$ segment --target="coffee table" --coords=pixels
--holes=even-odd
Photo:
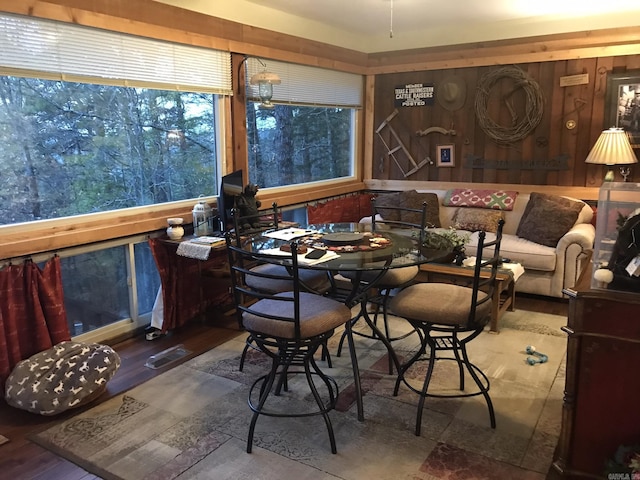
[[[490,332],[499,333],[498,323],[505,311],[515,311],[515,283],[513,271],[509,269],[503,268],[497,270],[496,279],[496,287],[493,294],[490,324]],[[474,267],[458,266],[452,263],[424,263],[419,266],[420,272],[414,281],[419,282],[448,281],[453,283],[466,285],[471,283],[474,275]],[[480,274],[486,279],[491,272],[487,271]]]

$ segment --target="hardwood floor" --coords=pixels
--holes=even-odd
[[[85,408],[89,408],[142,383],[174,366],[198,355],[240,334],[234,316],[230,315],[203,322],[195,321],[155,341],[146,341],[142,334],[113,346],[120,356],[122,361],[120,369],[109,383],[107,392]],[[1,399],[0,404],[0,435],[10,439],[8,443],[0,445],[0,479],[69,480],[87,480],[99,478],[29,441],[28,437],[31,433],[43,430],[56,421],[75,415],[80,410],[72,410],[55,417],[43,417],[10,407]],[[568,301],[560,299],[551,299],[522,294],[516,294],[516,309],[567,316]],[[177,363],[155,370],[143,365],[150,356],[178,344],[182,344],[191,353]]]

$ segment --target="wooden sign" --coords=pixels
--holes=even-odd
[[[589,77],[588,73],[584,73],[586,74],[581,74],[568,76],[560,77],[560,86],[562,87],[580,85],[589,83]]]

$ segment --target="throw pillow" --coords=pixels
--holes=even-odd
[[[584,206],[583,202],[578,201],[557,195],[548,194],[537,192],[532,192],[521,218],[516,233],[516,235],[522,238],[528,238],[524,235],[529,235],[531,231],[531,227],[529,225],[529,216],[532,210],[537,204],[542,203],[551,202],[561,208],[567,208],[572,211],[576,211],[576,217],[574,220],[574,224],[577,219]],[[563,234],[563,235],[574,225],[572,223]]]
[[[578,217],[578,211],[570,206],[562,205],[554,201],[542,198],[535,201],[529,210],[525,220],[524,214],[518,228],[517,236],[545,246],[555,247],[560,239],[572,228]]]
[[[381,194],[376,197],[376,207],[379,213],[385,220],[394,221],[402,221],[417,224],[421,223],[421,212],[402,212],[398,210],[384,207],[391,207],[415,209],[421,209],[423,202],[427,201],[427,225],[434,227],[441,227],[439,215],[439,201],[436,193],[420,193],[415,190],[392,193],[387,193]]]
[[[476,189],[452,189],[447,191],[443,201],[443,205],[448,206],[462,206],[509,211],[513,210],[515,202],[518,192],[514,191],[488,190]]]
[[[439,215],[439,200],[436,193],[421,193],[414,190],[403,193],[402,200],[402,208],[416,209],[421,210],[423,202],[427,202],[426,213],[426,218],[427,226],[432,228],[441,226]],[[421,212],[412,212],[402,211],[400,214],[400,221],[407,222],[420,225],[421,221]]]
[[[395,193],[388,193],[377,195],[375,204],[379,214],[385,219],[391,221],[400,221],[400,213],[398,210],[383,208],[386,207],[397,207],[401,206],[403,192],[399,192]]]
[[[462,207],[457,209],[457,210],[453,217],[456,229],[471,231],[477,231],[496,232],[498,228],[498,223],[504,216],[502,211],[485,210],[483,209]]]

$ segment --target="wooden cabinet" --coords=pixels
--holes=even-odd
[[[569,309],[568,324],[564,329],[568,335],[565,394],[563,405],[561,434],[548,479],[582,479],[605,478],[605,466],[620,445],[640,444],[640,294],[590,289],[591,268],[587,268],[575,288],[564,290],[569,297]]]

